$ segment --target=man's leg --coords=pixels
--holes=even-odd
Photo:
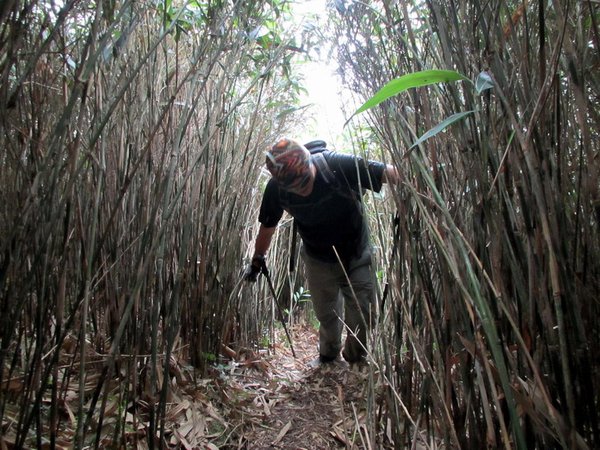
[[[352,287],[346,281],[341,288],[345,301],[345,322],[349,329],[344,347],[343,354],[345,360],[351,363],[362,361],[366,353],[365,349],[367,345],[367,334],[370,329],[373,318],[375,301],[375,294],[371,261],[371,251],[368,247],[360,257],[350,262],[348,270],[348,276]]]
[[[320,324],[319,331],[319,351],[322,359],[333,360],[338,356],[341,348],[341,337],[343,324],[340,319],[343,315],[343,302],[338,288],[339,272],[338,264],[325,263],[311,257],[303,251],[303,259],[305,263],[307,280],[315,313]]]

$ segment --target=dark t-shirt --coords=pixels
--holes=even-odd
[[[358,256],[368,242],[367,227],[362,213],[361,198],[361,189],[370,189],[376,192],[381,190],[383,174],[386,166],[381,162],[367,161],[350,155],[327,151],[322,153],[335,177],[335,182],[326,182],[317,164],[317,174],[311,194],[305,197],[294,194],[280,188],[275,180],[271,179],[268,183],[263,196],[259,218],[260,223],[267,227],[275,227],[280,220],[284,210],[291,214],[295,219],[306,250],[310,256],[328,262],[337,262],[333,246],[345,264],[353,257]]]

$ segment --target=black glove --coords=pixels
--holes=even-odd
[[[265,265],[265,255],[255,255],[252,259],[251,263],[245,270],[243,277],[244,280],[248,282],[256,282],[259,274],[262,270]]]

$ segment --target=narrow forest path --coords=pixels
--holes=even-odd
[[[282,332],[278,337],[278,343],[267,353],[250,357],[233,364],[229,374],[222,373],[223,392],[232,399],[231,405],[239,404],[237,412],[235,408],[229,409],[229,420],[235,417],[239,418],[239,423],[229,422],[230,427],[239,429],[237,446],[231,448],[264,449],[298,449],[369,448],[362,442],[361,435],[367,431],[364,425],[368,370],[339,364],[312,367],[310,363],[316,356],[318,338],[315,330],[306,326],[299,326],[292,330],[296,358],[293,357]],[[239,396],[245,398],[246,402],[239,402]]]

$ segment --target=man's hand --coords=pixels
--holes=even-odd
[[[251,263],[246,269],[243,276],[243,279],[248,282],[256,282],[259,274],[262,270],[265,265],[265,255],[255,255],[252,259]]]

